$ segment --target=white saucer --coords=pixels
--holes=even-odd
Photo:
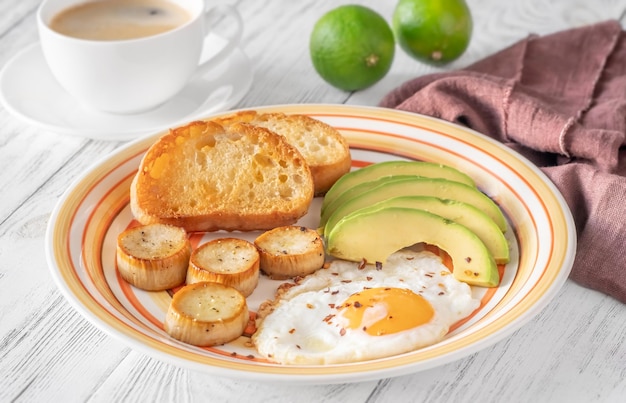
[[[120,115],[104,113],[87,109],[70,96],[55,80],[47,66],[39,43],[35,43],[20,52],[6,64],[0,73],[0,102],[13,115],[41,128],[58,133],[103,140],[127,140],[136,138],[143,134],[152,133],[198,118],[211,113],[229,109],[242,99],[251,86],[253,74],[248,57],[238,48],[223,62],[205,76],[192,81],[172,99],[155,109],[138,114]],[[218,47],[225,42],[222,38],[212,35],[207,38],[203,59],[211,56],[211,52],[206,49]]]

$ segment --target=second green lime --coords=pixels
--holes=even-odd
[[[360,90],[370,86],[382,79],[390,69],[393,60],[395,49],[395,41],[393,33],[389,25],[384,18],[374,11],[366,7],[358,5],[345,5],[331,10],[320,18],[315,25],[311,34],[309,46],[311,59],[316,70],[321,77],[330,84],[337,88],[348,91]]]
[[[464,53],[471,39],[473,24],[472,18],[469,8],[464,0],[399,0],[394,11],[392,22],[394,34],[398,43],[405,52],[414,58],[425,63],[433,65],[443,65],[454,61]]]

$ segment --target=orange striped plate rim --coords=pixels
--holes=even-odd
[[[53,277],[69,301],[87,318],[102,330],[125,341],[138,350],[168,362],[218,375],[235,376],[241,379],[318,383],[333,383],[369,380],[415,372],[456,360],[501,340],[528,321],[548,303],[565,281],[571,268],[576,242],[573,221],[565,203],[555,187],[538,169],[517,154],[488,138],[465,128],[424,116],[383,108],[340,105],[279,105],[256,110],[305,114],[333,125],[346,137],[352,149],[354,169],[376,162],[394,159],[423,160],[451,165],[469,174],[481,190],[497,202],[506,214],[509,226],[507,237],[512,247],[510,263],[499,268],[503,274],[502,285],[496,289],[475,290],[482,304],[472,316],[457,324],[442,342],[416,351],[388,358],[351,364],[316,366],[281,366],[256,357],[253,351],[241,340],[215,348],[198,348],[173,340],[163,331],[162,320],[171,296],[167,292],[149,293],[134,289],[123,282],[115,267],[115,240],[118,233],[134,223],[128,207],[128,188],[143,154],[160,133],[135,141],[98,163],[71,186],[59,202],[53,214],[46,236],[46,249]],[[195,244],[219,234],[193,236]],[[267,280],[265,286],[269,293],[275,285]],[[248,302],[253,309],[261,300]],[[258,234],[244,234],[250,241]]]

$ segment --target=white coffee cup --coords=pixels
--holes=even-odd
[[[60,34],[50,28],[49,24],[53,17],[63,10],[88,0],[44,0],[38,10],[37,21],[42,50],[46,61],[53,75],[65,90],[81,103],[90,108],[105,112],[123,114],[137,113],[151,109],[163,103],[178,93],[194,75],[204,75],[226,58],[237,47],[243,31],[243,21],[237,10],[232,6],[220,5],[207,9],[204,0],[169,0],[189,12],[190,21],[168,32],[140,38],[123,40],[86,40]],[[227,18],[234,22],[227,30],[226,45],[207,61],[199,64],[206,38],[211,31],[210,23],[219,18]]]

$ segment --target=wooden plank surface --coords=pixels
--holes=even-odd
[[[211,377],[153,359],[100,331],[69,304],[51,280],[44,252],[44,233],[51,212],[58,199],[76,177],[123,143],[100,141],[59,135],[33,127],[0,109],[0,290],[0,402],[76,401],[181,402],[201,401],[316,402],[555,402],[622,402],[626,396],[626,307],[612,298],[568,282],[551,303],[520,329],[503,340],[458,361],[412,375],[353,384],[299,386],[269,384]],[[308,57],[308,36],[316,20],[326,11],[346,1],[314,0],[260,2],[243,0],[237,4],[246,24],[242,48],[252,61],[254,80],[251,90],[236,107],[299,103],[345,103],[359,105],[376,105],[384,94],[408,79],[439,70],[415,62],[398,50],[391,72],[379,83],[364,91],[348,93],[330,87],[317,76]],[[626,7],[626,1],[540,0],[522,1],[470,0],[476,28],[469,50],[461,59],[443,69],[460,68],[509,45],[531,33],[544,34],[620,16]],[[4,65],[20,50],[37,40],[34,12],[40,2],[0,0],[0,65]],[[362,2],[390,18],[394,3],[370,0]]]

